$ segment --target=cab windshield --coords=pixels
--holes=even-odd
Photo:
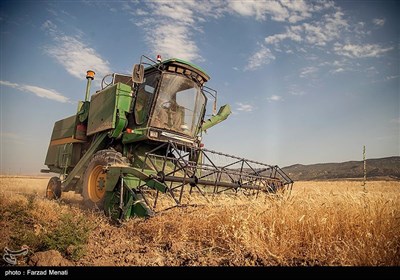
[[[200,120],[201,114],[205,104],[206,99],[198,85],[195,82],[184,76],[170,73],[164,73],[162,79],[156,104],[151,122],[151,126],[152,126],[185,134],[192,137],[195,136],[196,130]]]

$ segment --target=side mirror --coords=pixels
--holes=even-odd
[[[136,83],[143,83],[144,79],[144,66],[141,64],[135,64],[133,68],[132,79],[133,82]]]

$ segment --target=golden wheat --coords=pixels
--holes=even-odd
[[[71,194],[63,194],[64,200],[60,202],[48,201],[43,198],[48,179],[0,178],[0,201],[4,212],[16,205],[28,205],[33,196],[28,213],[32,220],[34,231],[50,231],[63,213],[71,213],[76,216],[81,216],[96,225],[91,232],[85,256],[73,264],[78,265],[251,265],[277,265],[300,266],[304,265],[347,266],[383,266],[400,266],[400,182],[392,181],[376,181],[368,182],[364,193],[360,181],[347,181],[296,182],[290,196],[270,196],[262,195],[257,198],[253,197],[220,195],[210,199],[210,203],[204,203],[204,199],[193,197],[190,202],[198,205],[170,209],[146,220],[135,218],[126,222],[120,227],[114,226],[102,213],[82,208],[77,197]],[[0,233],[3,238],[0,249],[7,245],[13,233],[12,219],[2,219]]]

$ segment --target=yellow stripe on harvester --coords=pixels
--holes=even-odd
[[[50,146],[60,145],[69,143],[84,142],[86,142],[81,140],[75,139],[71,136],[72,137],[69,137],[53,140],[50,142]]]

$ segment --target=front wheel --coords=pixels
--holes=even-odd
[[[95,206],[100,209],[104,209],[104,201],[106,190],[106,174],[104,171],[104,167],[105,167],[117,164],[122,164],[127,165],[128,163],[127,159],[122,156],[122,154],[114,150],[101,150],[94,154],[84,174],[83,185],[83,190],[82,195],[86,204],[90,206]]]

